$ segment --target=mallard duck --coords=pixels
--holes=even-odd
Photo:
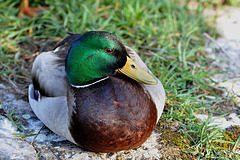
[[[32,72],[32,83],[29,87],[29,101],[32,109],[37,116],[50,130],[85,149],[97,152],[116,152],[122,150],[128,150],[137,147],[146,141],[151,134],[162,113],[165,101],[165,92],[161,83],[150,71],[134,50],[126,46],[113,34],[103,31],[91,31],[84,34],[72,34],[61,42],[58,45],[53,51],[44,52],[38,55],[33,63]]]

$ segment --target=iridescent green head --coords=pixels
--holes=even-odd
[[[147,72],[144,71],[129,57],[125,47],[120,40],[113,34],[107,32],[101,31],[92,31],[84,34],[75,42],[74,42],[69,50],[66,60],[65,67],[66,74],[69,81],[71,85],[76,86],[80,86],[90,84],[95,82],[108,76],[113,75],[117,71],[139,82],[153,85],[157,83],[153,76]]]
[[[113,74],[115,70],[124,66],[127,60],[127,52],[124,46],[120,40],[113,34],[107,32],[101,31],[92,31],[84,34],[75,42],[74,42],[69,51],[68,55],[66,59],[66,64],[65,68],[69,82],[73,85],[85,85],[93,82]]]

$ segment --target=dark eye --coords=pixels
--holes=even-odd
[[[105,52],[110,54],[114,52],[114,49],[110,48],[106,48],[108,49],[105,49]]]

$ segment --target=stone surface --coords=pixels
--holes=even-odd
[[[211,42],[208,48],[207,49],[211,54],[210,53],[211,58],[215,59],[215,62],[211,65],[214,65],[210,67],[215,67],[219,69],[219,71],[228,71],[225,73],[219,74],[212,77],[212,79],[219,83],[220,88],[221,87],[225,87],[230,93],[236,97],[236,101],[240,104],[240,46],[240,34],[239,30],[240,26],[240,8],[229,7],[225,7],[224,9],[214,13],[218,15],[216,28],[217,28],[217,32],[221,34],[222,38],[218,38],[215,42]]]
[[[217,19],[217,29],[219,33],[220,33],[223,38],[230,40],[240,40],[240,34],[239,30],[240,26],[240,14],[239,8],[231,7],[226,7],[218,14],[220,15]]]
[[[27,160],[25,159],[33,160],[38,158],[36,152],[32,146],[31,145],[31,144],[18,138],[9,137],[1,136],[0,137],[0,159],[10,159]]]
[[[236,105],[233,109],[233,113],[232,113],[225,117],[220,118],[218,117],[213,117],[213,122],[210,124],[218,124],[223,129],[227,128],[231,126],[236,126],[234,125],[240,126],[240,31],[239,33],[240,25],[240,8],[229,7],[225,7],[224,9],[217,13],[210,12],[218,16],[217,21],[216,19],[217,24],[216,28],[218,33],[220,33],[222,37],[217,39],[216,41],[211,41],[207,49],[210,54],[210,57],[215,60],[210,67],[215,68],[219,71],[223,71],[223,73],[215,75],[211,78],[216,82],[218,82],[218,87],[223,87],[227,90],[224,94],[227,96],[229,94],[234,97]],[[196,117],[202,120],[207,119],[208,115],[197,114]],[[236,151],[236,153],[240,153],[240,151]]]
[[[220,71],[226,72],[224,73],[215,75],[211,78],[215,81],[218,82],[220,87],[225,87],[230,93],[236,97],[236,101],[240,104],[240,46],[240,40],[231,40],[220,38],[215,41],[215,45],[214,43],[211,44],[207,50],[211,53],[210,57],[216,61],[212,64],[213,69],[214,68],[218,68],[219,72]],[[218,50],[214,50],[214,46],[217,46]],[[220,51],[219,47],[220,48],[222,49]]]
[[[232,113],[226,117],[222,118],[221,118],[214,116],[212,117],[213,123],[212,121],[211,125],[219,125],[219,127],[223,129],[231,127],[231,126],[240,125],[240,120],[237,114],[236,113]],[[196,114],[195,115],[196,117],[202,120],[206,120],[208,117],[208,115]]]

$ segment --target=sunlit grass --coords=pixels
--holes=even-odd
[[[174,0],[126,1],[114,0],[80,1],[76,0],[66,1],[62,0],[42,1],[30,1],[32,6],[49,6],[50,10],[45,11],[36,17],[31,18],[24,16],[20,19],[17,16],[19,10],[17,7],[21,1],[10,0],[0,2],[0,36],[1,40],[0,49],[0,75],[2,80],[12,74],[23,74],[18,64],[24,54],[32,54],[18,46],[22,42],[30,43],[35,39],[46,39],[45,43],[55,40],[57,38],[63,38],[67,36],[66,31],[82,33],[92,30],[104,30],[115,34],[122,39],[125,44],[135,49],[140,55],[151,70],[162,82],[166,91],[168,108],[166,108],[162,118],[171,121],[177,121],[182,127],[181,131],[185,136],[192,154],[200,158],[222,157],[227,155],[230,151],[226,152],[220,152],[219,149],[213,146],[212,142],[216,141],[223,136],[223,132],[215,126],[209,126],[211,120],[211,116],[204,122],[197,120],[193,113],[198,113],[200,108],[206,108],[207,112],[212,112],[211,108],[213,104],[220,103],[223,99],[220,95],[210,88],[209,85],[213,81],[207,81],[214,72],[206,65],[211,62],[205,55],[197,54],[204,51],[205,40],[202,36],[203,32],[214,33],[214,29],[206,25],[209,19],[203,16],[203,6],[207,5],[211,2],[207,1],[203,4],[197,0],[195,7],[190,7],[190,4],[185,0]],[[214,100],[209,100],[206,96],[210,94],[216,97],[221,97]],[[25,77],[29,77],[29,73],[25,73]]]

